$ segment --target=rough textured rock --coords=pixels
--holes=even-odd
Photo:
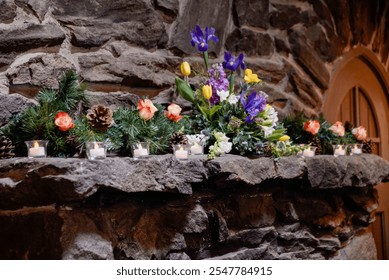
[[[9,120],[11,116],[16,114],[20,112],[26,108],[37,103],[32,100],[21,95],[17,94],[0,94],[0,127],[1,127],[8,123]]]
[[[53,24],[35,24],[31,23],[22,28],[16,27],[0,28],[0,36],[2,39],[0,42],[0,52],[19,51],[24,51],[29,49],[47,46],[52,46],[59,45],[65,40],[65,35],[63,31],[57,25]]]
[[[377,255],[376,249],[373,237],[371,233],[365,233],[352,239],[351,243],[346,247],[340,250],[337,256],[332,259],[362,260],[375,259]]]
[[[1,0],[0,3],[0,4],[2,8],[2,12],[0,15],[0,23],[8,24],[11,23],[16,16],[16,10],[17,6],[15,4],[13,0]]]
[[[243,0],[234,0],[234,8],[236,11],[238,23],[238,26],[248,25],[250,26],[257,27],[268,28],[269,24],[269,0],[259,1],[251,0],[247,1]]]

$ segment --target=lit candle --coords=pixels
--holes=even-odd
[[[148,156],[148,151],[145,147],[144,149],[140,143],[139,143],[136,150],[135,148],[133,151],[133,157],[136,158],[147,156]]]
[[[191,154],[196,155],[202,155],[203,153],[203,147],[196,142],[195,141],[194,145],[192,145],[190,149],[191,153]]]
[[[351,154],[354,155],[358,155],[362,154],[362,150],[361,145],[356,144],[354,145],[353,146],[351,150]]]
[[[33,145],[33,147],[29,148],[28,155],[30,157],[44,157],[46,156],[45,152],[45,148],[43,146],[39,146],[39,145],[38,141],[35,141]]]
[[[183,146],[182,148],[181,146],[180,149],[175,151],[175,157],[178,159],[188,159],[188,151],[184,150]]]
[[[335,157],[336,156],[344,156],[346,154],[346,150],[342,148],[344,147],[342,145],[338,145],[334,152]]]
[[[94,143],[94,147],[89,150],[89,152],[90,158],[94,159],[99,158],[105,158],[106,156],[105,148],[103,147],[98,147],[100,146],[96,143]]]
[[[315,151],[310,149],[305,149],[302,154],[302,156],[307,157],[311,157],[315,156]]]

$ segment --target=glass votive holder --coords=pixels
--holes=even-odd
[[[351,155],[361,155],[363,152],[362,147],[363,149],[363,144],[351,144],[350,146],[349,144],[350,154]]]
[[[333,146],[333,154],[335,157],[340,156],[345,156],[347,153],[347,145],[339,144],[335,145],[331,145]]]
[[[183,160],[187,160],[189,155],[189,151],[188,147],[189,147],[188,145],[180,144],[176,145],[173,145],[173,152],[176,159]]]
[[[194,142],[190,147],[190,151],[191,155],[203,155],[204,153],[204,148],[202,144],[197,142]]]
[[[307,148],[306,146],[302,152],[301,156],[304,157],[314,157],[315,155],[315,154],[317,147],[313,146],[308,146]]]
[[[47,146],[49,141],[45,140],[33,140],[31,141],[25,141],[25,143],[27,147],[28,154],[28,158],[43,158],[47,156]]]
[[[138,159],[143,158],[149,156],[149,143],[147,142],[139,142],[135,144],[132,144],[131,146],[132,154],[134,159]]]
[[[105,142],[87,142],[86,144],[86,148],[87,158],[90,160],[101,160],[106,158],[107,146]]]

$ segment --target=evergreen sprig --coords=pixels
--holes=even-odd
[[[69,71],[64,72],[59,82],[59,89],[42,89],[37,95],[38,104],[30,107],[12,118],[8,125],[3,130],[4,134],[14,142],[15,146],[15,151],[17,155],[26,155],[26,148],[24,141],[39,139],[49,140],[48,150],[48,154],[54,156],[67,156],[69,149],[66,139],[66,132],[60,132],[54,123],[55,116],[59,111],[63,111],[73,115],[77,110],[77,106],[82,102],[87,102],[86,96],[84,92],[85,87],[79,84],[77,74],[73,71]]]

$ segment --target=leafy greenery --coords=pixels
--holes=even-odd
[[[59,90],[49,89],[44,89],[39,92],[37,96],[38,104],[28,108],[12,119],[9,124],[3,129],[3,133],[15,143],[15,154],[22,155],[26,154],[26,148],[24,141],[39,139],[49,140],[48,153],[54,156],[68,156],[69,147],[66,141],[67,132],[63,132],[59,131],[54,123],[55,116],[58,112],[63,111],[72,114],[76,113],[81,103],[87,102],[84,90],[86,88],[78,83],[77,73],[70,71],[65,71],[62,76],[59,82]]]
[[[121,140],[122,143],[121,152],[127,155],[131,153],[131,145],[140,142],[150,142],[150,154],[162,154],[170,151],[170,136],[177,131],[181,131],[185,133],[189,133],[189,119],[185,115],[184,118],[178,122],[173,122],[164,116],[164,109],[160,104],[155,104],[158,110],[150,120],[146,121],[140,118],[137,108],[126,109],[128,108],[119,108],[114,114],[115,126],[110,129],[113,135],[121,135],[122,139]]]

